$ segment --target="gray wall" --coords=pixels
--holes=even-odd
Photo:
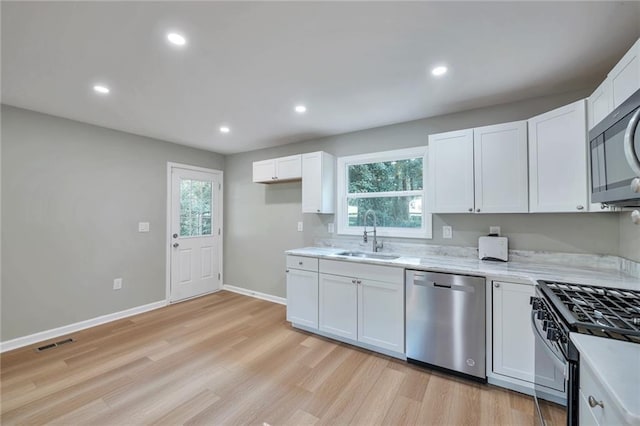
[[[2,105],[2,267],[1,341],[6,340],[165,299],[166,166],[167,160],[222,170],[225,157],[213,153],[19,109]],[[137,233],[138,221],[150,221],[150,233]],[[123,290],[112,291],[113,278],[123,277]]]
[[[630,212],[623,212],[619,214],[619,236],[620,240],[619,255],[628,259],[638,262],[640,262],[640,226],[632,223],[630,219]]]
[[[252,161],[321,150],[340,156],[418,146],[427,144],[427,134],[524,119],[587,96],[588,92],[570,93],[398,124],[262,150],[226,156],[225,185],[225,283],[278,296],[285,297],[284,250],[312,244],[316,237],[329,237],[326,224],[334,220],[333,215],[301,214],[301,183],[293,183],[266,185],[251,183]],[[408,240],[427,244],[477,246],[477,237],[488,232],[489,225],[502,226],[502,233],[510,237],[510,248],[526,250],[546,250],[579,253],[618,254],[620,250],[619,221],[618,214],[606,213],[587,214],[453,215],[433,215],[433,240]],[[444,223],[453,226],[453,240],[441,239],[441,227]],[[304,232],[296,232],[297,221],[304,221]]]

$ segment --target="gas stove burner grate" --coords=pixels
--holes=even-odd
[[[565,318],[569,323],[580,330],[588,329],[611,335],[615,338],[623,337],[629,340],[638,341],[640,337],[640,291],[601,287],[549,281],[539,281],[540,285],[548,290],[552,302],[556,305],[560,304],[572,318]]]

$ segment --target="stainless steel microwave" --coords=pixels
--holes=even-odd
[[[640,89],[628,99],[612,112],[589,132],[591,179],[591,201],[619,207],[640,207]]]

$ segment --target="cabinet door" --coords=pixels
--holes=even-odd
[[[527,121],[514,122],[477,128],[473,131],[475,190],[475,208],[477,213],[521,213],[528,212],[528,169],[527,146]]]
[[[587,147],[585,101],[582,100],[532,118],[528,121],[529,135],[529,165],[530,179],[529,184],[530,212],[583,212],[587,210]]]
[[[611,85],[611,81],[608,77],[592,94],[588,99],[587,104],[588,122],[589,130],[590,130],[609,114],[613,109],[613,94]]]
[[[474,205],[473,146],[473,129],[430,135],[428,159],[429,168],[428,191],[429,207],[433,213],[457,213],[473,211]]]
[[[323,188],[322,173],[322,155],[321,151],[302,155],[302,209],[303,213],[322,213],[322,192]]]
[[[356,279],[347,277],[324,274],[320,274],[319,285],[319,329],[323,331],[357,341],[357,288]]]
[[[278,180],[287,180],[300,179],[302,176],[302,162],[301,155],[295,155],[293,156],[283,157],[275,159],[276,163],[276,175]]]
[[[608,78],[611,82],[613,102],[613,109],[618,107],[636,91],[640,88],[640,38],[617,64],[609,74]]]
[[[531,325],[529,300],[535,293],[534,286],[502,282],[493,282],[493,372],[534,383],[534,337]]]
[[[367,280],[359,280],[358,289],[358,341],[400,353],[404,353],[404,285]]]
[[[274,181],[276,176],[275,163],[274,159],[253,162],[253,182],[270,182]]]
[[[287,320],[293,323],[302,325],[313,328],[318,328],[318,273],[314,272],[294,269],[288,269],[286,278],[287,294]]]

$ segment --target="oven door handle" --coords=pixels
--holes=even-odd
[[[551,348],[547,343],[547,339],[541,334],[535,322],[535,312],[533,309],[531,312],[531,325],[534,332],[536,336],[535,337],[541,341],[543,345],[545,351],[553,360],[557,367],[561,368],[566,378],[567,372],[567,361],[563,358],[559,357]]]
[[[640,178],[640,153],[635,153],[634,140],[635,136],[640,120],[640,108],[638,108],[633,115],[627,126],[624,138],[624,148],[625,156],[629,165],[636,175]]]

